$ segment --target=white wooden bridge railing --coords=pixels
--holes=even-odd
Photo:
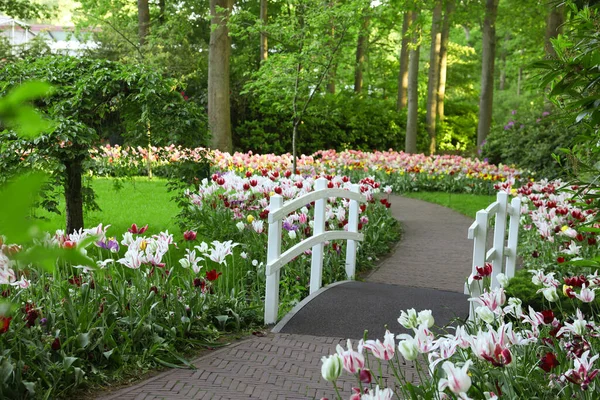
[[[276,322],[278,313],[280,270],[290,261],[312,247],[310,286],[310,294],[320,290],[322,283],[323,253],[324,242],[331,240],[348,240],[346,252],[346,274],[349,280],[355,276],[357,241],[363,241],[363,234],[358,233],[359,209],[359,202],[366,202],[366,197],[360,193],[358,184],[352,185],[351,191],[337,188],[327,189],[327,179],[321,178],[316,180],[315,191],[306,194],[283,204],[283,198],[279,195],[275,195],[270,198],[269,214],[268,243],[266,272],[266,287],[264,320],[265,324],[272,324]],[[282,219],[292,212],[314,201],[315,202],[314,215],[313,236],[302,241],[281,254]],[[325,231],[326,213],[326,198],[337,197],[346,198],[350,200],[348,215],[348,231]]]
[[[491,284],[493,289],[499,286],[497,279],[498,273],[504,273],[508,278],[512,278],[515,273],[520,216],[521,212],[521,200],[515,197],[508,204],[508,193],[498,192],[496,200],[485,209],[477,212],[475,222],[469,227],[468,238],[474,240],[472,268],[472,276],[477,274],[476,267],[484,267],[486,262],[491,262],[492,268]],[[466,283],[464,293],[476,297],[480,295],[480,288],[477,281]],[[493,246],[487,250],[489,220],[495,216],[493,239]],[[507,218],[509,216],[508,238],[506,242]],[[470,317],[473,317],[473,307],[471,307]]]

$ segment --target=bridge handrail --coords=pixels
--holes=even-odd
[[[323,244],[326,240],[343,239],[348,240],[346,252],[346,274],[349,280],[355,276],[357,241],[363,241],[363,235],[358,232],[359,202],[367,202],[366,197],[360,193],[359,185],[353,184],[350,191],[337,188],[327,188],[328,181],[324,178],[318,178],[315,183],[315,190],[300,197],[289,201],[284,204],[282,195],[275,195],[270,198],[269,213],[268,246],[267,253],[265,306],[264,319],[265,324],[276,323],[279,303],[279,284],[281,268],[294,258],[310,248],[312,249],[310,288],[311,294],[320,289],[322,284]],[[314,216],[313,235],[290,248],[282,254],[281,249],[282,219],[289,214],[314,201]],[[326,199],[333,197],[350,198],[348,217],[348,231],[325,231],[326,215],[325,211]]]

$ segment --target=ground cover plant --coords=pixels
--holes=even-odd
[[[402,193],[403,196],[409,197],[441,205],[452,209],[474,219],[477,211],[484,209],[497,199],[491,195],[479,195],[463,193],[428,192],[418,191],[414,192]]]
[[[149,224],[148,234],[157,234],[162,231],[168,231],[173,234],[177,240],[181,238],[183,233],[180,229],[175,218],[178,212],[177,204],[172,200],[173,194],[168,191],[167,180],[160,178],[135,177],[117,180],[111,178],[97,177],[91,179],[90,184],[95,193],[95,200],[100,210],[85,210],[84,214],[86,225],[95,226],[101,223],[107,223],[111,225],[107,232],[108,236],[116,236],[126,231],[135,221]],[[42,209],[33,210],[35,217],[44,219],[42,229],[53,232],[64,227],[64,202],[60,200],[57,207],[61,214],[52,213]]]

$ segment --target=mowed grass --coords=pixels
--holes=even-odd
[[[175,235],[176,239],[181,236],[181,231],[176,223],[175,217],[179,211],[175,202],[170,199],[176,193],[167,191],[166,180],[154,178],[150,180],[144,176],[122,181],[123,186],[120,190],[115,190],[114,180],[110,178],[95,178],[91,184],[96,194],[96,201],[102,210],[84,212],[85,228],[96,226],[100,223],[111,225],[107,233],[111,236],[121,236],[135,222],[139,227],[149,224],[147,234],[155,234],[167,230]],[[43,211],[36,211],[36,215],[50,218],[44,225],[45,229],[52,232],[57,229],[65,229],[64,201],[61,201],[60,209],[62,214],[60,215]]]
[[[413,192],[409,193],[402,193],[401,195],[406,197],[418,199],[437,204],[450,208],[460,213],[469,217],[475,218],[477,211],[484,209],[490,204],[496,200],[495,196],[469,194],[465,193],[426,192]]]

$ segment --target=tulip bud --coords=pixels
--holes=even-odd
[[[545,298],[550,302],[556,302],[559,298],[555,287],[546,287],[542,292]]]
[[[337,354],[326,357],[322,357],[322,365],[321,372],[324,379],[331,382],[336,380],[341,374],[343,365],[341,357]]]
[[[495,319],[495,315],[489,308],[484,306],[480,306],[475,310],[477,315],[484,321],[489,324],[491,324]]]
[[[434,324],[434,318],[432,315],[432,311],[430,310],[423,310],[418,313],[417,320],[417,325],[421,325],[426,324],[427,328],[431,328]]]
[[[508,277],[504,274],[503,273],[499,273],[496,278],[500,286],[504,288],[505,287],[508,285],[509,281]]]
[[[414,339],[407,340],[399,341],[398,348],[404,359],[409,361],[413,361],[417,358],[418,354],[418,348],[416,344]]]
[[[241,232],[245,229],[245,224],[241,221],[239,221],[236,225],[237,229]]]
[[[367,369],[361,369],[359,372],[359,378],[362,383],[369,384],[372,382],[372,377],[371,372]]]

